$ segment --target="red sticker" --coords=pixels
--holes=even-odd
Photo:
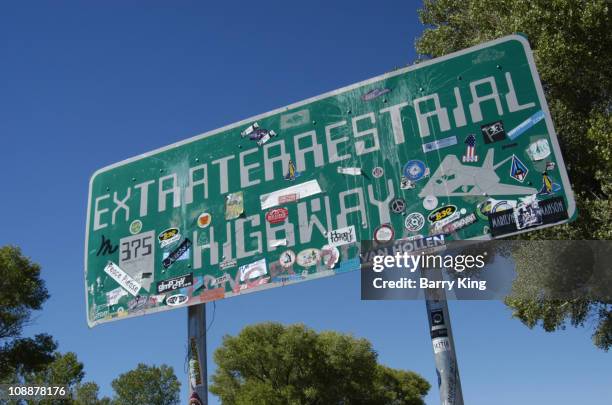
[[[283,207],[279,207],[281,208],[276,208],[269,210],[266,214],[266,219],[269,223],[274,224],[281,223],[285,221],[287,219],[288,215],[288,210]]]

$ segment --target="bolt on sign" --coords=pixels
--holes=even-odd
[[[506,236],[567,222],[577,216],[574,199],[556,136],[528,42],[522,36],[509,36],[377,77],[218,129],[100,169],[90,180],[85,249],[85,275],[88,322],[90,326],[120,318],[202,303],[352,270],[359,268],[359,240],[376,240],[382,228],[390,238],[417,238],[444,233],[447,240],[483,239]],[[340,255],[335,261],[322,260],[330,239]]]

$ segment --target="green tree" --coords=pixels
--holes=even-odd
[[[74,401],[74,405],[111,405],[111,400],[105,396],[101,399],[98,398],[99,394],[99,387],[96,383],[92,382],[85,382],[76,386],[75,390]]]
[[[39,334],[31,338],[22,338],[21,334],[24,326],[28,324],[31,318],[32,311],[39,310],[49,296],[43,281],[40,277],[40,266],[23,256],[19,248],[12,246],[5,246],[0,248],[0,381],[18,381],[20,375],[42,369],[54,359],[53,354],[57,346],[51,337],[46,334]]]
[[[65,386],[70,397],[65,399],[54,399],[32,400],[24,401],[28,404],[47,405],[110,405],[110,401],[108,398],[98,399],[98,393],[99,389],[96,383],[90,382],[82,383],[84,375],[84,366],[77,358],[76,354],[71,352],[63,354],[56,352],[53,356],[53,361],[40,370],[35,371],[24,374],[23,378],[23,382],[27,384],[41,386]]]
[[[75,353],[70,352],[63,354],[55,352],[53,361],[44,368],[44,369],[29,373],[24,376],[24,382],[31,385],[44,386],[55,386],[62,385],[67,387],[67,391],[74,393],[76,387],[82,380],[84,376],[83,363],[79,362]],[[45,399],[40,401],[27,401],[28,404],[55,405],[71,405],[75,402],[71,399],[58,400],[56,399]]]
[[[225,405],[260,404],[270,405],[293,404],[373,404],[421,404],[430,387],[429,383],[416,373],[388,368],[377,363],[377,355],[367,340],[332,332],[318,333],[302,325],[285,326],[278,323],[264,323],[246,327],[235,337],[225,336],[221,347],[215,351],[214,356],[217,368],[212,378],[211,392],[219,396]]]
[[[112,381],[112,386],[116,394],[113,400],[113,405],[174,405],[179,404],[179,397],[180,383],[174,373],[173,368],[166,365],[156,366],[148,366],[144,364],[138,364],[137,368],[121,375]]]
[[[416,43],[417,51],[425,57],[436,57],[489,40],[513,33],[524,33],[528,37],[542,82],[575,194],[579,214],[577,220],[570,224],[534,232],[522,237],[532,239],[572,239],[577,240],[612,239],[612,120],[610,116],[612,80],[612,32],[609,0],[425,0],[419,16],[426,29]],[[540,325],[547,331],[562,329],[568,324],[576,326],[593,324],[593,344],[607,351],[612,343],[612,302],[604,297],[576,296],[565,299],[525,298],[521,288],[527,286],[525,278],[541,282],[537,287],[545,291],[550,281],[542,277],[534,278],[532,273],[540,268],[539,255],[528,254],[524,249],[514,253],[518,274],[513,294],[505,300],[516,317],[529,327]],[[575,268],[559,263],[557,271],[568,274],[570,279],[577,277]]]

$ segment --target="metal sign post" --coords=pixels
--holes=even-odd
[[[206,335],[206,308],[205,304],[188,306],[188,348],[189,360],[188,364],[189,376],[189,405],[208,405],[207,372]]]
[[[452,332],[445,290],[441,288],[425,290],[426,308],[436,367],[440,397],[440,403],[443,405],[463,405],[463,399],[457,359]],[[441,269],[421,269],[421,274],[425,277],[432,281],[438,281],[442,280]]]

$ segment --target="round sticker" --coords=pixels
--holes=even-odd
[[[287,268],[291,267],[295,262],[296,260],[296,254],[291,250],[286,250],[280,255],[279,262],[280,263],[282,267]]]
[[[205,213],[200,214],[197,221],[197,226],[200,228],[204,228],[208,227],[211,223],[212,218],[211,214],[205,212]]]
[[[410,180],[414,181],[418,181],[426,175],[426,168],[425,163],[419,160],[410,160],[404,165],[403,170],[403,175]]]
[[[490,213],[491,213],[492,207],[493,205],[491,200],[489,199],[488,199],[478,204],[476,209],[476,213],[481,219],[486,220],[487,220]]]
[[[278,207],[280,208],[274,208],[270,210],[266,213],[265,217],[268,222],[272,224],[276,224],[284,222],[287,219],[288,215],[288,211],[287,209],[283,207]]]
[[[166,304],[170,306],[176,306],[181,305],[188,301],[188,297],[186,295],[182,294],[176,294],[166,298]]]
[[[340,253],[337,247],[328,245],[324,245],[321,250],[320,255],[322,261],[326,267],[331,269],[335,266],[339,259]]]
[[[428,210],[433,210],[438,204],[438,200],[435,196],[431,195],[429,195],[424,198],[423,203],[423,207]]]
[[[132,221],[129,227],[129,230],[132,235],[139,234],[142,229],[142,225],[143,227],[142,221],[138,220],[133,220],[135,221]]]
[[[443,206],[430,213],[428,217],[429,221],[432,223],[438,222],[450,217],[452,215],[457,211],[457,207],[453,205],[446,205],[448,206]]]
[[[391,241],[394,237],[394,231],[391,225],[387,224],[383,224],[375,230],[374,234],[374,238],[376,242],[382,243]]]
[[[372,176],[375,178],[379,178],[383,176],[384,175],[384,171],[382,167],[378,166],[372,169]]]
[[[320,249],[309,248],[311,249],[306,249],[299,252],[296,259],[298,265],[305,267],[309,267],[314,266],[319,262],[320,258]]]
[[[423,215],[419,213],[415,212],[410,214],[406,217],[405,222],[404,224],[406,229],[411,232],[415,232],[421,230],[423,227],[425,223],[425,219]]]
[[[490,213],[495,213],[508,210],[511,210],[516,207],[516,201],[508,200],[496,200],[491,203],[494,203],[490,210]]]
[[[169,228],[161,232],[158,236],[158,240],[160,244],[160,247],[164,248],[164,247],[172,244],[180,240],[181,236],[178,228]]]
[[[394,213],[399,214],[405,211],[406,207],[406,204],[404,199],[400,198],[393,198],[389,204],[390,210]]]

